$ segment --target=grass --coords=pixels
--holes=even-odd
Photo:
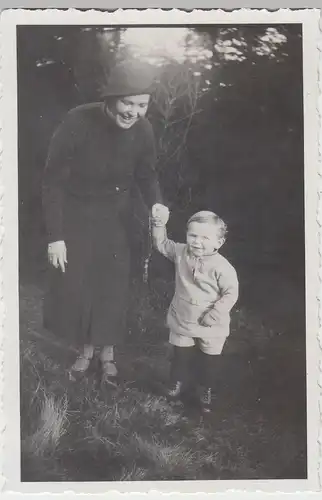
[[[118,354],[118,361],[123,380],[117,390],[102,390],[97,386],[94,365],[88,376],[76,382],[69,381],[67,370],[76,353],[60,343],[41,328],[41,310],[42,290],[34,286],[24,285],[20,292],[21,345],[21,413],[22,481],[116,481],[219,479],[263,479],[292,476],[305,477],[305,409],[298,386],[294,388],[294,380],[301,380],[300,364],[303,354],[294,338],[290,348],[289,338],[264,327],[256,315],[243,308],[235,311],[232,328],[232,344],[218,362],[216,403],[214,414],[204,419],[191,400],[185,404],[168,402],[162,395],[162,387],[167,379],[169,367],[169,348],[163,323],[163,310],[152,307],[144,296],[140,307],[139,330],[133,330],[128,342]]]
[[[56,451],[62,437],[66,432],[67,422],[68,422],[67,415],[68,400],[66,395],[62,400],[55,401],[53,395],[47,395],[45,391],[41,400],[40,412],[37,429],[33,434],[26,437],[22,444],[24,450],[29,454],[39,457],[43,457],[48,454],[53,455]]]

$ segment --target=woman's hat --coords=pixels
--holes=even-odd
[[[101,88],[101,97],[104,98],[112,96],[124,96],[128,95],[151,94],[155,87],[155,69],[148,63],[140,61],[123,61],[112,68],[106,85]]]

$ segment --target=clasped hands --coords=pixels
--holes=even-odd
[[[166,225],[169,219],[169,208],[164,205],[158,203],[153,205],[151,213],[151,220],[154,226],[160,227]]]

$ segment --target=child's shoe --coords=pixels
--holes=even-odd
[[[167,389],[166,390],[166,395],[171,398],[177,398],[182,394],[183,384],[181,381],[176,381],[169,385]]]
[[[201,407],[203,412],[207,413],[211,412],[212,406],[211,408],[212,398],[212,389],[210,388],[203,388],[202,392],[200,396],[200,401]]]

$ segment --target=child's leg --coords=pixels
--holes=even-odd
[[[216,363],[216,358],[219,356],[206,353],[202,351],[200,353],[200,384],[207,388],[213,388],[214,382],[214,366]]]
[[[208,338],[198,338],[198,345],[200,349],[200,379],[201,385],[207,387],[212,388],[214,382],[216,365],[218,364],[218,358],[221,354],[226,340],[226,336],[216,336]]]
[[[183,385],[189,380],[191,360],[195,352],[194,341],[192,338],[182,336],[172,332],[170,332],[169,342],[173,345],[173,354],[171,362],[170,375],[170,384],[167,391],[167,394],[172,397],[176,397],[180,395]]]
[[[218,358],[222,351],[226,338],[220,338],[199,339],[200,355],[201,364],[200,365],[200,382],[203,387],[203,390],[200,401],[205,412],[206,411],[210,411],[211,407],[212,394],[214,389],[215,369],[217,364]]]
[[[175,382],[179,381],[184,383],[188,382],[190,373],[190,366],[192,357],[195,352],[194,346],[182,347],[174,346],[174,350],[172,359],[171,363],[171,367],[170,376],[171,382]]]

